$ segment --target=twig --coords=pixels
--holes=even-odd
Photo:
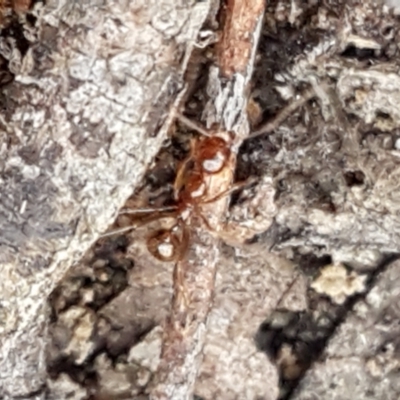
[[[233,183],[233,177],[236,165],[236,150],[231,152],[229,160],[221,171],[208,177],[206,183],[208,200],[213,198],[213,202],[204,202],[201,206],[201,216],[191,221],[190,249],[186,258],[176,263],[173,284],[174,292],[170,316],[164,328],[162,351],[159,367],[150,398],[154,400],[187,400],[192,398],[195,380],[198,372],[202,349],[205,341],[207,317],[212,304],[215,276],[219,256],[218,243],[209,230],[216,232],[221,231],[228,206],[228,198],[219,194],[229,192]],[[227,0],[223,7],[225,23],[221,39],[217,46],[217,64],[213,70],[217,69],[217,75],[210,72],[209,93],[216,93],[206,107],[208,111],[207,122],[213,120],[222,128],[214,134],[225,140],[232,150],[241,143],[248,132],[248,125],[246,117],[246,90],[250,79],[265,6],[265,0],[244,1],[240,0]],[[222,127],[230,127],[231,132],[226,132]],[[189,121],[182,121],[190,127]],[[204,216],[207,220],[207,225],[203,221]]]

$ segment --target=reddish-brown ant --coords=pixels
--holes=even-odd
[[[211,134],[198,125],[182,115],[178,115],[177,119],[184,125],[190,129],[200,133],[200,137],[192,139],[189,156],[179,165],[174,183],[174,206],[153,209],[128,211],[125,213],[141,215],[149,213],[142,221],[147,222],[170,216],[176,220],[171,229],[164,229],[153,232],[147,239],[147,248],[153,256],[162,261],[176,261],[182,259],[189,243],[190,226],[194,217],[201,220],[209,231],[217,233],[222,227],[221,221],[213,221],[213,212],[206,206],[217,201],[237,188],[242,187],[243,183],[232,184],[235,162],[235,156],[232,149],[238,147],[229,132],[219,130]],[[315,95],[314,91],[309,90],[296,102],[290,105],[279,113],[274,120],[261,126],[259,130],[249,135],[246,139],[253,138],[260,135],[267,134],[274,129],[296,108]],[[109,233],[112,234],[125,232],[135,228],[131,226]],[[216,180],[210,177],[220,175]],[[252,233],[258,233],[259,229],[255,229]],[[223,233],[218,236],[226,238]],[[239,138],[239,144],[244,140]]]
[[[174,184],[174,197],[175,205],[158,209],[138,210],[138,214],[144,211],[159,212],[144,218],[145,222],[165,217],[172,217],[176,219],[172,228],[159,230],[150,234],[147,240],[147,248],[153,256],[162,261],[170,261],[182,259],[188,246],[190,233],[190,226],[193,217],[201,219],[209,230],[216,230],[203,214],[202,206],[214,202],[230,192],[224,189],[216,196],[209,193],[209,178],[213,175],[220,173],[230,163],[231,153],[229,142],[229,135],[224,132],[218,136],[213,136],[182,116],[183,123],[200,132],[202,136],[191,141],[189,156],[179,165]],[[125,232],[135,227],[131,226],[109,233],[112,234]],[[125,213],[136,213],[135,209]],[[225,133],[226,139],[220,137]]]
[[[178,170],[174,185],[174,195],[176,202],[176,225],[169,231],[164,231],[158,232],[150,237],[148,241],[148,247],[150,252],[157,258],[161,260],[168,261],[182,257],[188,243],[190,222],[193,216],[199,217],[209,229],[213,229],[208,222],[201,209],[202,205],[212,202],[225,193],[210,198],[208,187],[207,178],[211,175],[219,173],[226,165],[229,161],[230,155],[230,149],[227,142],[223,138],[216,136],[211,137],[207,136],[192,141],[190,155],[182,164]],[[158,245],[154,244],[157,242],[158,238]]]

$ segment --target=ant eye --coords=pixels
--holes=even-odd
[[[147,247],[150,253],[156,258],[163,262],[173,261],[176,257],[180,241],[176,234],[168,230],[163,229],[156,232],[149,236],[147,240]]]

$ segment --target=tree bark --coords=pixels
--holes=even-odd
[[[389,0],[312,2],[277,0],[270,1],[230,0],[216,2],[92,0],[81,6],[76,2],[48,0],[45,8],[37,2],[25,17],[27,0],[13,1],[20,18],[0,19],[0,23],[9,24],[0,37],[0,56],[16,79],[2,90],[0,204],[1,253],[0,316],[0,398],[102,400],[130,398],[142,399],[152,393],[153,380],[162,387],[182,389],[180,396],[205,399],[307,399],[317,394],[321,398],[399,398],[398,290],[400,275],[399,162],[400,97],[398,12],[388,8]],[[103,251],[116,237],[101,240],[82,257],[131,194],[166,137],[174,108],[186,97],[184,72],[207,10],[212,31],[202,31],[196,46],[205,48],[202,74],[184,113],[211,128],[221,128],[237,137],[236,180],[256,179],[257,183],[234,196],[228,210],[205,213],[243,237],[244,229],[233,230],[234,222],[245,221],[241,228],[259,228],[267,217],[269,230],[254,238],[252,245],[221,246],[214,252],[212,237],[192,237],[186,279],[181,288],[174,287],[172,263],[163,263],[150,255],[145,238],[161,222],[153,220],[154,226],[142,226],[123,237],[125,247]],[[169,331],[161,328],[180,289],[190,289],[192,306],[181,313],[192,322],[178,353],[167,353]],[[182,137],[189,132],[177,123],[177,143],[161,155],[150,177],[164,184],[165,165],[183,155]],[[265,13],[250,24],[239,6],[265,5]],[[49,301],[52,311],[50,324],[44,300],[57,284]],[[162,380],[159,365],[164,364],[171,378]],[[212,286],[194,281],[201,273]],[[126,206],[142,204],[136,196]],[[213,250],[203,257],[202,244]],[[207,48],[210,37],[218,43]],[[212,258],[203,268],[199,261]]]
[[[211,2],[165,0],[157,1],[92,1],[85,3],[53,0],[44,6],[38,2],[30,12],[31,17],[18,26],[24,36],[18,40],[4,36],[0,39],[0,54],[8,61],[9,69],[16,79],[2,91],[1,135],[0,222],[1,273],[0,290],[0,398],[42,398],[45,379],[44,347],[46,339],[46,299],[59,280],[108,226],[137,184],[166,137],[169,123],[168,111],[182,92],[183,74],[198,33],[207,14]]]

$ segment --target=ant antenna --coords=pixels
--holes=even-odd
[[[198,124],[192,121],[183,115],[179,113],[177,115],[177,119],[188,128],[193,130],[204,136],[208,137],[212,137],[205,129]]]
[[[146,213],[157,212],[172,211],[177,209],[177,206],[166,206],[164,207],[152,208],[148,208],[132,209],[134,210],[130,209],[121,210],[118,215],[135,214]]]
[[[244,188],[258,182],[256,178],[250,178],[246,180],[234,183],[230,188],[220,193],[214,197],[210,199],[201,202],[201,204],[208,204],[216,201],[221,199],[221,198],[225,197],[234,192],[237,190]]]

